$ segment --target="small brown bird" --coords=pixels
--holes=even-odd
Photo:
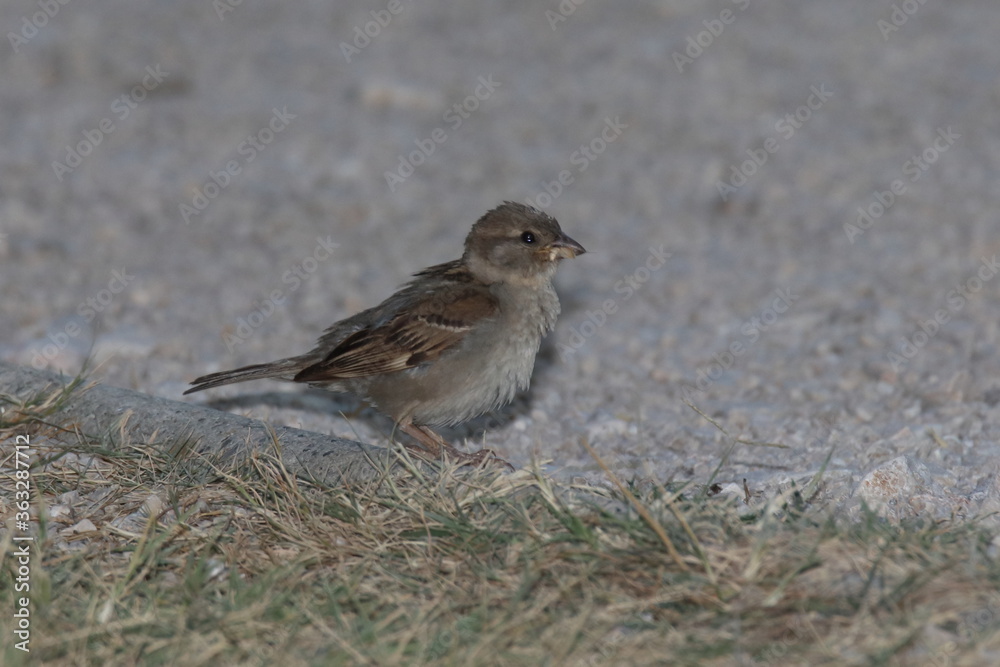
[[[186,394],[226,384],[266,378],[275,378],[357,395],[392,417],[400,429],[414,438],[428,455],[440,456],[443,450],[465,463],[476,464],[493,453],[486,450],[470,456],[454,449],[429,426],[453,425],[509,403],[517,391],[527,387],[542,337],[553,328],[561,306],[551,282],[560,260],[585,253],[584,247],[563,233],[557,221],[541,211],[519,203],[507,202],[480,217],[468,234],[461,259],[430,267],[414,275],[414,279],[380,304],[334,324],[323,333],[314,349],[303,355],[203,376],[195,380]]]

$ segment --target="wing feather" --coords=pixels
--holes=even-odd
[[[451,290],[444,297],[440,293],[427,295],[412,307],[405,308],[380,326],[363,328],[344,339],[321,361],[302,370],[293,378],[298,382],[324,382],[375,375],[404,370],[435,361],[446,351],[460,344],[471,331],[485,320],[495,317],[499,309],[498,303],[487,289],[470,286]]]

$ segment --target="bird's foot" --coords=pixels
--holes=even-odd
[[[496,463],[507,467],[510,472],[514,472],[515,468],[512,464],[495,454],[493,450],[485,448],[473,453],[462,452],[450,446],[448,454],[453,457],[465,466],[478,467],[485,463]]]
[[[484,461],[501,464],[514,471],[514,466],[498,456],[491,449],[483,449],[473,453],[463,452],[455,448],[447,442],[438,434],[426,426],[411,423],[399,423],[400,429],[411,436],[417,441],[418,445],[404,445],[411,451],[422,457],[431,457],[439,459],[445,454],[452,459],[464,466],[479,467]]]

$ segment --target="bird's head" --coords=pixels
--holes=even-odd
[[[557,221],[552,217],[530,206],[513,202],[506,202],[500,206],[488,212],[476,222],[466,239],[463,258],[473,275],[487,283],[502,282],[535,284],[551,280],[560,260],[573,258],[586,252],[582,245],[563,233]]]

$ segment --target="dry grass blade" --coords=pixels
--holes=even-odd
[[[50,395],[12,405],[0,418],[0,444],[22,434],[32,442],[33,524],[38,547],[32,566],[32,660],[53,665],[216,664],[361,665],[683,664],[978,664],[1000,650],[1000,575],[991,532],[976,523],[887,524],[873,515],[853,524],[817,511],[787,511],[794,489],[753,510],[725,499],[669,491],[641,480],[622,480],[584,443],[615,488],[572,484],[544,474],[540,463],[510,475],[450,465],[418,466],[399,450],[400,472],[353,487],[326,488],[295,477],[283,466],[279,447],[234,466],[192,454],[160,433],[158,446],[122,441],[118,428],[95,440],[56,426],[64,396]],[[3,558],[0,607],[12,609],[17,571],[12,558]],[[0,474],[0,511],[9,516],[14,490],[10,476]],[[25,656],[7,644],[0,651],[2,664],[25,664]],[[11,554],[10,529],[0,534],[0,554]],[[0,615],[0,632],[13,637],[11,615]]]
[[[731,436],[725,428],[715,420],[685,398],[683,402],[689,407],[735,443],[751,446],[768,447],[782,449],[791,449],[790,446],[780,443],[744,439]]]
[[[657,535],[671,557],[681,570],[686,572],[691,571],[675,547],[661,524],[652,516],[648,510],[627,488],[610,469],[584,438],[581,438],[581,444],[593,458],[620,492],[626,497],[632,506]],[[690,533],[690,529],[685,523],[686,531]],[[675,514],[679,520],[683,519],[679,514]]]

